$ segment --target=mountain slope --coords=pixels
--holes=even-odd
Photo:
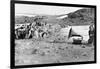
[[[95,16],[94,12],[95,13],[93,8],[88,8],[84,9],[80,9],[74,12],[72,12],[67,14],[57,15],[37,15],[32,17],[26,16],[15,16],[15,23],[31,23],[35,21],[36,19],[41,18],[38,20],[43,21],[44,21],[48,23],[55,24],[60,24],[62,27],[68,25],[88,25],[92,23],[94,23]]]
[[[69,13],[67,18],[65,18],[62,20],[62,24],[63,23],[71,25],[87,25],[93,23],[94,23],[95,16],[94,18],[95,14],[93,13],[95,13],[93,8],[89,8],[87,9],[81,9],[76,11],[72,13]]]

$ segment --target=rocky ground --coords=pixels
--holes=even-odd
[[[70,44],[65,42],[63,43],[64,42],[59,43],[47,42],[43,40],[29,39],[25,39],[21,40],[15,40],[15,63],[16,67],[18,65],[28,65],[43,64],[58,63],[63,63],[74,62],[89,61],[93,61],[94,59],[94,46],[92,45],[85,45],[81,44],[81,45]]]

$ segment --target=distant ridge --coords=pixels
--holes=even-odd
[[[29,22],[27,23],[32,22],[30,23],[34,22],[34,19],[38,17],[42,17],[44,18],[40,21],[44,21],[48,23],[56,24],[60,24],[61,26],[72,25],[88,25],[92,23],[94,23],[94,17],[95,19],[94,15],[95,17],[94,10],[93,8],[87,8],[85,9],[80,9],[74,12],[68,13],[69,14],[55,15],[51,15],[37,14],[24,14],[26,13],[20,14],[16,14],[15,17],[15,23],[19,23],[20,25],[20,23]]]

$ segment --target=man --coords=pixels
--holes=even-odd
[[[94,36],[95,32],[94,25],[93,23],[91,26],[90,24],[89,31],[89,37],[88,44],[92,44],[93,43],[94,45]]]
[[[17,34],[19,39],[24,39],[25,37],[25,28],[24,27],[20,27],[19,29],[18,27],[18,31]]]

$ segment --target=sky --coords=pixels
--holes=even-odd
[[[54,6],[42,5],[36,5],[22,4],[15,4],[15,15],[22,14],[37,14],[50,15],[56,15],[69,14],[67,13],[73,12],[79,9],[82,9],[79,7],[69,7],[65,6],[67,7],[58,6]]]

